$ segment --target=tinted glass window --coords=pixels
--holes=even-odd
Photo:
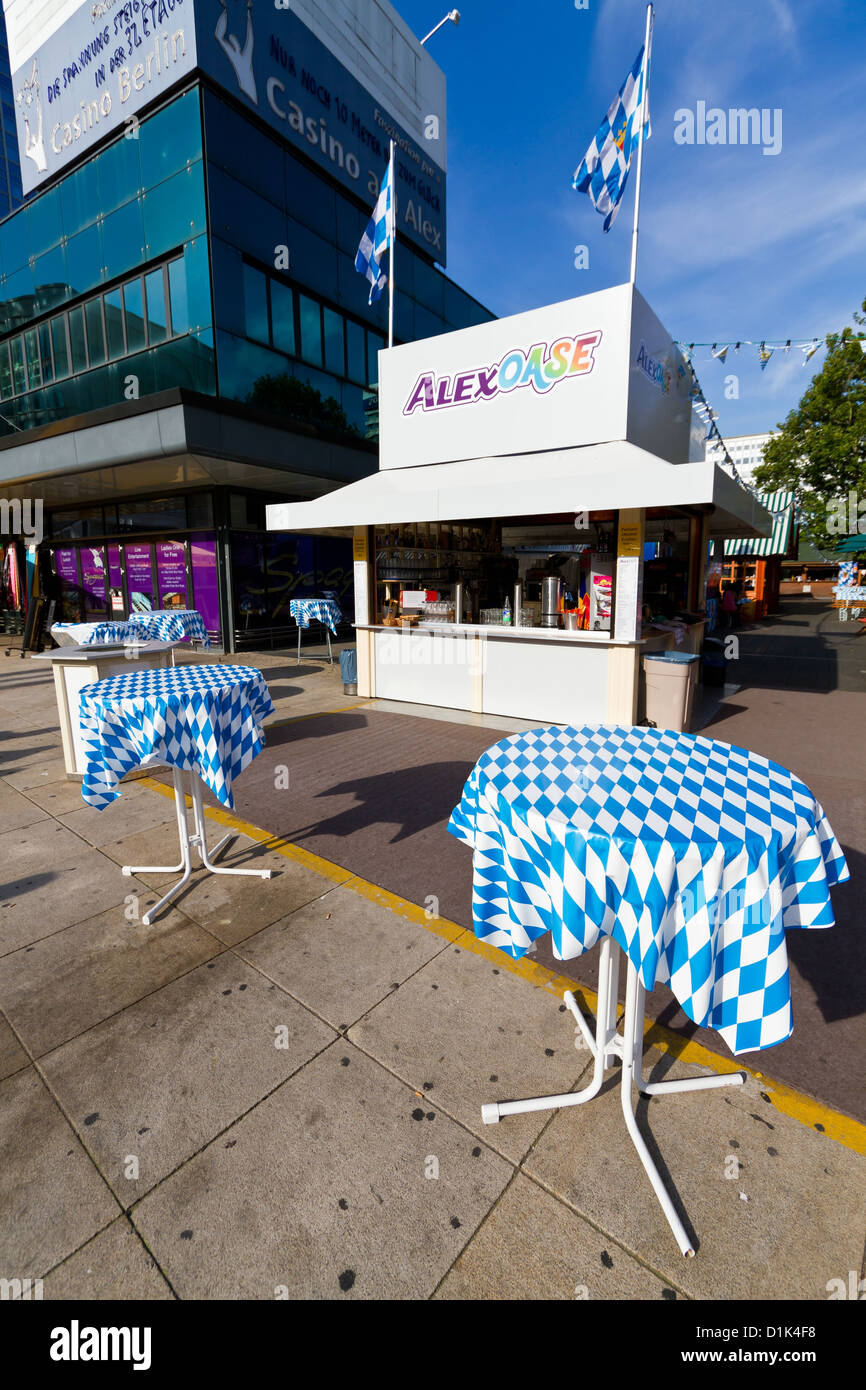
[[[276,280],[270,280],[273,345],[289,355],[295,355],[296,351],[294,315],[294,295],[292,289]]]
[[[176,335],[188,333],[190,327],[187,296],[185,262],[183,258],[178,258],[170,263],[168,268],[172,333]]]
[[[0,346],[0,398],[7,399],[12,395],[12,380],[9,353],[9,346],[7,342]]]
[[[69,354],[67,342],[66,321],[66,315],[61,315],[51,321],[50,325],[54,355],[55,376],[58,381],[66,378],[69,374]]]
[[[116,358],[122,356],[125,351],[123,327],[123,310],[121,289],[117,288],[104,296],[105,306],[105,318],[109,358]]]
[[[106,352],[102,313],[102,302],[101,297],[90,301],[84,306],[85,311],[89,360],[91,366],[101,365],[106,359]]]
[[[322,365],[322,343],[321,310],[319,304],[303,295],[299,295],[301,350],[301,356],[307,361],[316,365]]]
[[[54,377],[52,363],[50,325],[44,322],[39,329],[40,353],[42,365],[43,382],[47,384],[53,381]]]
[[[256,341],[269,343],[267,292],[267,282],[264,274],[245,263],[243,268],[244,322],[246,336]]]
[[[36,330],[29,330],[25,335],[25,343],[29,389],[34,389],[42,385],[42,377],[38,337]]]
[[[86,370],[87,364],[84,329],[84,312],[81,306],[69,312],[69,329],[72,359],[72,369],[74,373]]]
[[[365,330],[361,325],[351,320],[347,320],[345,325],[347,354],[347,375],[353,381],[366,384],[365,342]]]
[[[342,316],[326,307],[323,311],[324,333],[325,366],[330,370],[341,377],[345,375],[344,336],[344,322]]]
[[[148,321],[148,340],[150,344],[156,344],[164,341],[167,335],[167,323],[164,290],[164,279],[163,270],[159,269],[146,276],[147,315]]]
[[[194,91],[171,103],[141,124],[138,139],[142,183],[146,188],[154,185],[185,167],[187,161],[196,159],[201,154],[201,129],[198,92]]]
[[[145,346],[143,289],[141,279],[136,279],[123,286],[127,340],[127,352],[134,352]]]
[[[367,345],[368,371],[367,380],[369,385],[378,385],[378,351],[385,348],[385,339],[377,334],[368,331],[367,338]]]
[[[22,336],[18,336],[10,341],[9,346],[11,361],[13,388],[15,394],[22,394],[26,389],[26,381],[24,367],[24,349]]]

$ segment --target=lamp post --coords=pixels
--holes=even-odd
[[[420,42],[421,46],[425,45],[438,31],[442,27],[449,22],[453,22],[455,26],[459,24],[461,18],[460,13],[457,9],[452,9]]]

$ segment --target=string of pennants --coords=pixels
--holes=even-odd
[[[686,356],[686,363],[692,378],[690,396],[695,412],[706,426],[706,443],[716,440],[724,455],[725,461],[736,481],[757,497],[757,491],[752,484],[743,479],[740,475],[716,423],[719,415],[710,406],[705,396],[690,358]]]
[[[729,351],[739,352],[742,347],[752,347],[757,349],[761,370],[764,370],[774,354],[779,351],[787,353],[793,349],[803,352],[803,366],[809,361],[823,344],[823,339],[814,338],[803,340],[794,340],[790,339],[775,341],[764,340],[758,341],[752,340],[676,343],[689,365],[697,348],[709,348],[711,357],[724,364]]]

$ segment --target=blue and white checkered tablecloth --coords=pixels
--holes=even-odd
[[[833,588],[834,595],[838,600],[850,603],[858,602],[862,603],[866,598],[866,586],[850,585],[838,585]]]
[[[81,645],[98,645],[114,643],[139,643],[148,640],[149,634],[143,632],[141,628],[130,621],[121,622],[106,622],[94,624],[91,632],[83,638]]]
[[[196,772],[224,806],[233,807],[232,782],[265,746],[262,721],[275,711],[262,672],[245,666],[187,665],[173,668],[136,671],[104,679],[83,688],[80,695],[80,723],[87,764],[82,787],[83,801],[100,810],[120,796],[119,782],[126,773],[139,766],[160,762]]]
[[[307,629],[312,618],[329,627],[333,634],[337,635],[337,628],[342,616],[340,608],[336,601],[328,599],[309,598],[290,600],[290,614],[296,621],[301,628]]]
[[[473,913],[476,936],[519,959],[549,930],[557,959],[577,957],[607,934],[624,948],[649,991],[659,982],[667,983],[691,1020],[717,1030],[736,1055],[786,1040],[793,1028],[785,929],[833,926],[829,887],[850,877],[844,857],[819,803],[796,775],[754,753],[705,738],[656,729],[586,726],[537,729],[502,740],[482,754],[449,821],[449,831],[474,849]]]
[[[192,640],[201,642],[204,647],[209,649],[211,644],[203,619],[197,610],[153,610],[149,612],[130,614],[129,622],[140,629],[145,629],[148,638],[161,641]]]

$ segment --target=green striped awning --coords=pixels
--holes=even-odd
[[[793,522],[794,504],[794,493],[789,490],[758,494],[758,499],[763,506],[773,514],[773,528],[770,536],[762,539],[742,539],[726,540],[724,550],[725,556],[747,556],[766,557],[786,554],[790,543]]]

